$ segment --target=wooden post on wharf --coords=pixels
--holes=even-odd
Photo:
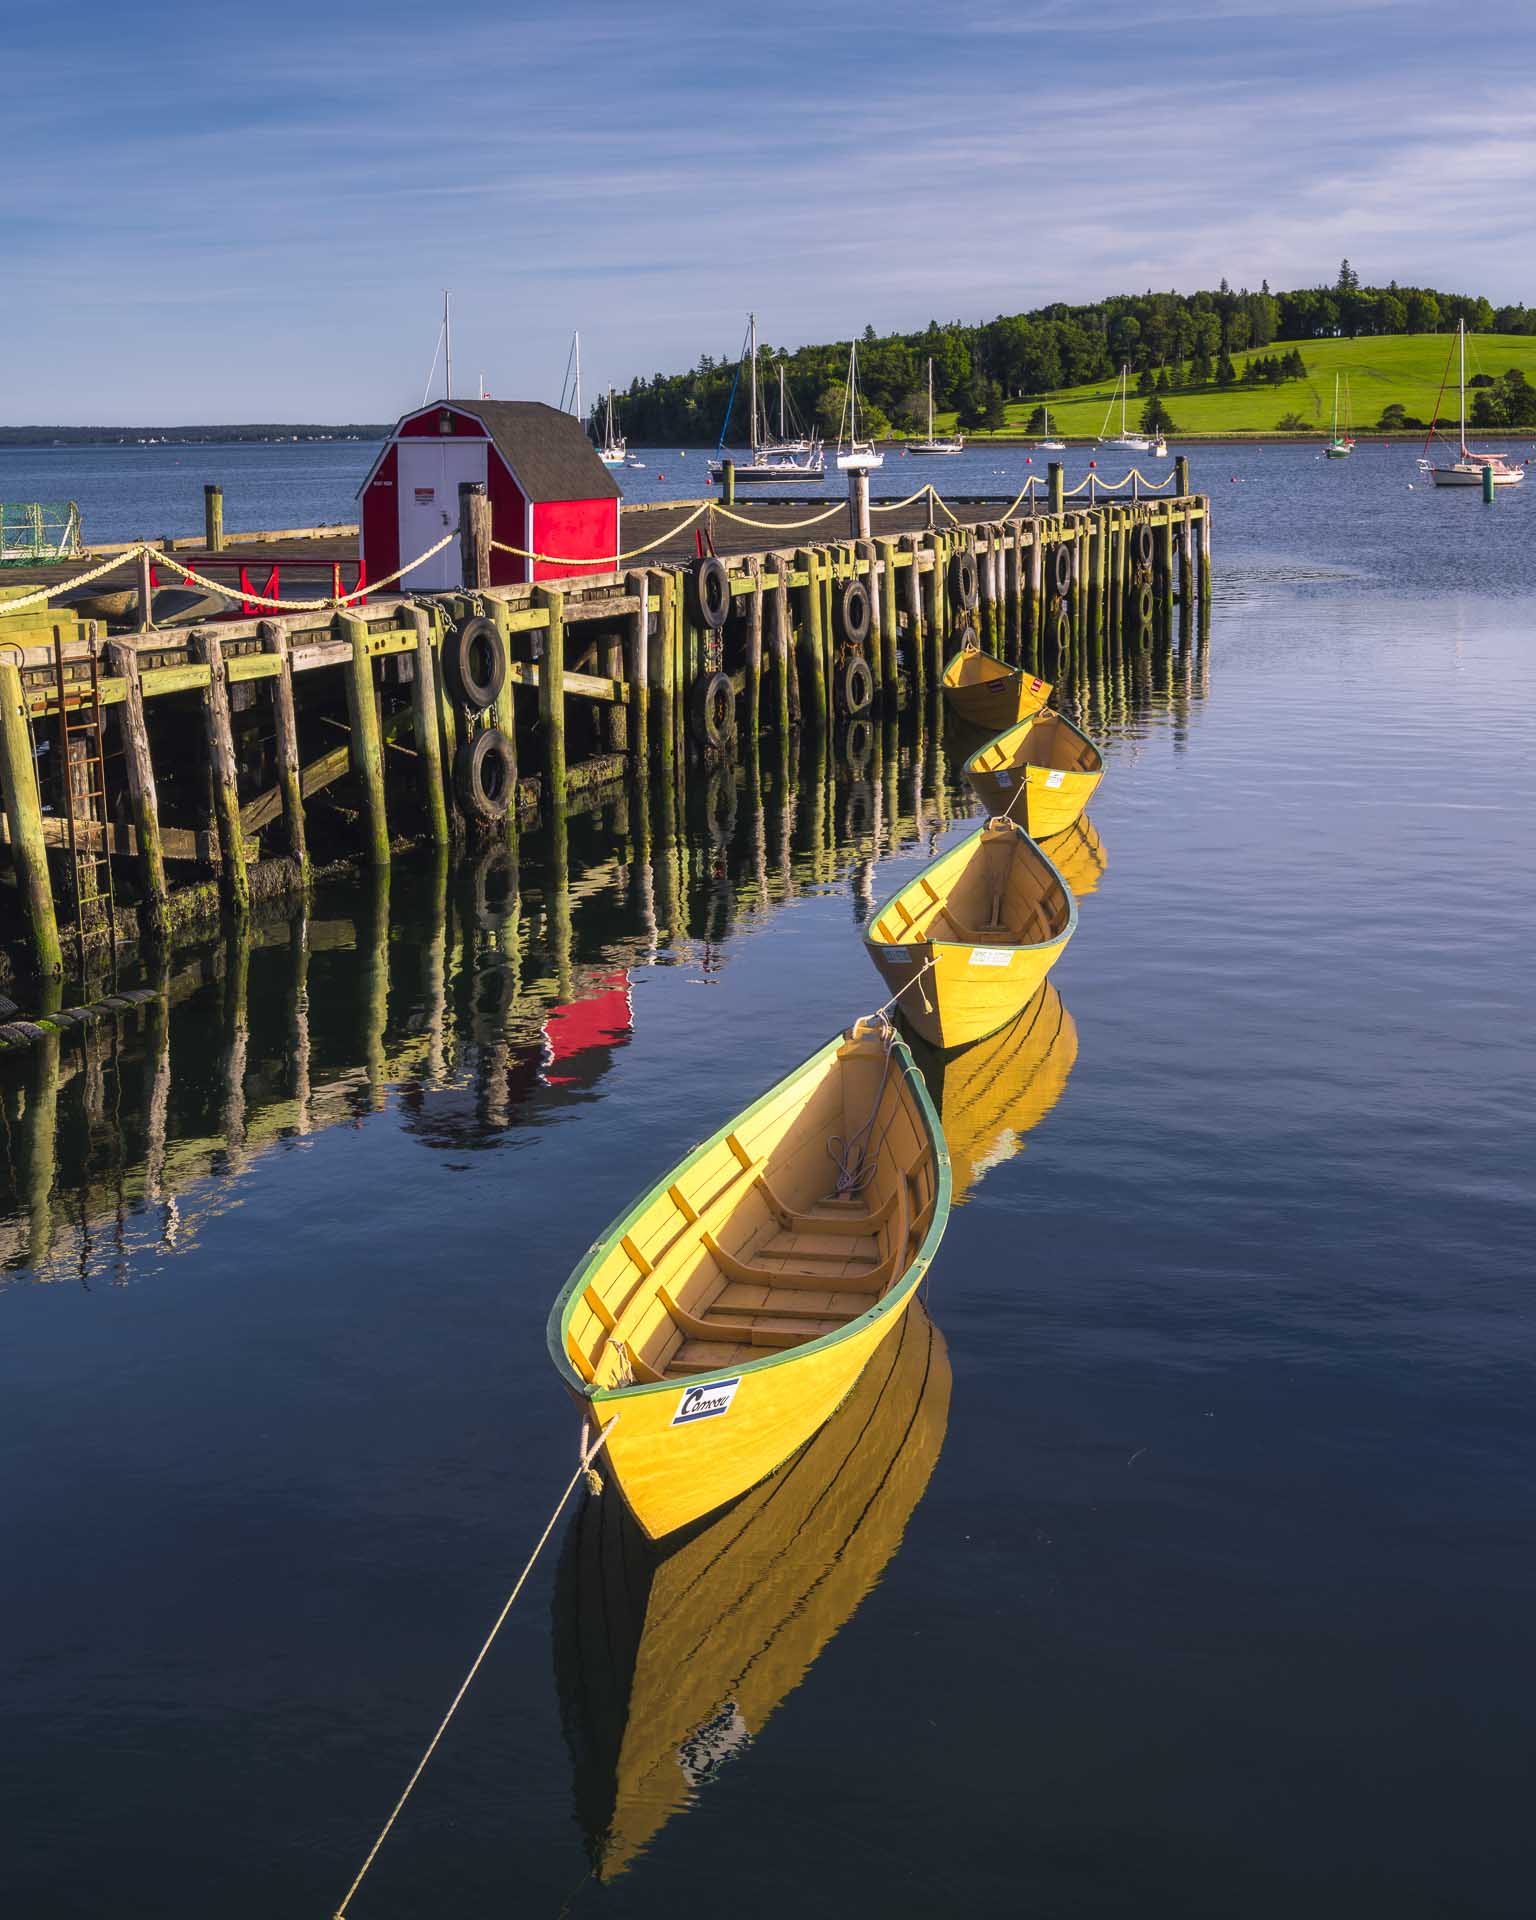
[[[224,551],[225,541],[223,515],[223,495],[221,485],[207,484],[204,488],[205,522],[205,546],[209,552],[217,553]]]
[[[931,564],[925,578],[925,596],[924,619],[930,650],[932,684],[936,691],[941,681],[944,664],[945,623],[944,578],[948,555],[946,536],[936,530],[927,536]]]
[[[1208,601],[1211,589],[1211,502],[1207,496],[1200,524],[1200,536],[1199,591],[1202,602]]]
[[[796,556],[796,569],[804,569],[807,579],[802,601],[802,644],[803,666],[810,683],[810,717],[817,729],[825,729],[828,716],[828,694],[822,612],[821,584],[815,549],[800,549]]]
[[[490,586],[491,538],[491,520],[487,486],[485,482],[461,482],[459,486],[459,532],[463,587],[470,592],[483,591]]]
[[[649,764],[649,623],[650,575],[643,568],[626,574],[626,591],[638,602],[629,624],[628,682],[630,694],[629,742],[635,768],[642,778]]]
[[[519,843],[519,834],[516,688],[509,670],[492,706],[492,720],[506,743],[508,758],[506,777],[509,803],[498,825],[498,838],[514,857]],[[505,603],[498,603],[496,623],[503,639],[509,663],[511,656],[511,635]],[[615,666],[613,677],[618,678],[622,662]]]
[[[673,687],[673,642],[674,602],[678,592],[678,574],[668,568],[661,573],[657,633],[649,649],[649,666],[651,690],[654,695],[654,714],[657,724],[657,757],[660,768],[669,784],[675,777],[676,745],[676,714]]]
[[[138,629],[141,634],[153,630],[153,571],[148,552],[141,551],[137,557],[135,570],[136,580],[136,596],[138,611]]]
[[[1058,517],[1064,512],[1065,498],[1063,462],[1051,461],[1048,465],[1048,510],[1053,517]]]
[[[39,980],[48,981],[62,976],[63,964],[53,895],[48,869],[39,784],[29,722],[29,711],[17,665],[0,655],[0,782],[9,826],[11,850],[26,907],[34,964]]]
[[[545,748],[545,778],[552,814],[562,821],[567,807],[567,773],[565,727],[564,673],[565,646],[564,629],[565,594],[557,588],[535,586],[532,601],[546,611],[547,625],[539,681],[539,708]]]
[[[909,632],[912,650],[911,675],[914,695],[920,703],[924,690],[926,666],[925,655],[924,600],[919,563],[922,537],[914,533],[904,537],[909,556],[908,591]]]
[[[1174,596],[1175,548],[1174,525],[1172,504],[1167,504],[1158,531],[1158,594],[1161,616],[1165,622],[1171,620]]]
[[[883,635],[884,619],[884,604],[880,589],[878,550],[872,537],[858,543],[856,566],[864,566],[870,613],[870,628],[866,650],[871,672],[873,709],[878,712],[884,704],[885,651]]]
[[[347,701],[351,731],[350,762],[362,785],[367,819],[366,849],[369,862],[376,867],[389,864],[390,846],[383,760],[383,747],[368,623],[362,616],[342,613],[335,616],[340,637],[350,642],[350,655],[345,672]]]
[[[114,642],[108,649],[109,664],[124,682],[123,731],[125,768],[136,833],[140,880],[144,898],[143,927],[153,945],[164,946],[170,931],[169,892],[160,829],[157,790],[148,733],[137,651],[132,642]]]
[[[880,638],[882,665],[883,708],[888,712],[896,711],[897,667],[897,641],[896,544],[894,540],[887,538],[877,543],[880,556],[879,597],[881,611]],[[873,584],[870,597],[875,598]]]
[[[249,917],[250,897],[245,855],[245,840],[238,796],[238,767],[235,753],[227,674],[220,638],[206,628],[193,634],[193,654],[209,668],[209,686],[204,715],[215,814],[220,840],[222,889],[225,907],[237,921]]]
[[[310,875],[291,655],[286,625],[279,620],[263,620],[258,629],[264,651],[276,656],[280,664],[273,692],[276,771],[289,852],[297,864],[301,888],[308,892]],[[426,614],[417,616],[425,623]]]
[[[431,842],[440,849],[450,844],[451,833],[440,737],[436,655],[433,644],[433,621],[427,610],[419,606],[408,609],[417,640],[411,689],[414,741],[421,769],[422,796]],[[296,753],[293,780],[297,787]],[[515,799],[510,813],[515,820]],[[291,684],[287,695],[291,705]]]
[[[763,601],[760,560],[755,556],[748,559],[747,566],[752,588],[747,598],[747,618],[745,675],[747,735],[755,750],[761,723],[761,687],[763,660]]]
[[[789,581],[793,556],[785,550],[769,555],[775,574],[773,602],[772,649],[777,684],[778,726],[781,739],[787,742],[791,727],[800,724],[800,692],[798,678],[794,670]]]

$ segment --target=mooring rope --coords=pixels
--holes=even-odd
[[[650,552],[666,544],[688,530],[705,512],[716,506],[714,502],[707,501],[702,503],[685,519],[652,542],[616,555],[614,565]],[[495,549],[527,560],[549,564],[591,567],[598,558],[606,561],[607,555],[578,557],[560,556],[527,550],[492,539],[490,545]]]
[[[788,531],[797,530],[821,523],[837,514],[848,512],[846,503],[837,501],[824,512],[804,519],[791,522],[771,522],[755,520],[735,513],[722,505],[714,505],[714,513],[733,523],[760,530],[777,531]]]
[[[7,615],[96,580],[124,565],[146,549],[142,544],[125,554],[114,555],[107,562],[65,582],[42,587],[27,595],[6,599],[2,604]]]
[[[902,500],[891,502],[872,502],[870,508],[871,514],[896,512],[915,503],[926,495],[931,494],[938,499],[936,491],[931,482],[921,487],[915,492]]]
[[[351,1885],[335,1911],[334,1920],[343,1920],[349,1905],[373,1863],[469,1689],[534,1566],[572,1492],[590,1468],[592,1460],[605,1443],[619,1416],[615,1413],[583,1453],[577,1468],[561,1495],[541,1535],[482,1646]]]
[[[146,552],[152,560],[169,568],[186,581],[223,596],[241,599],[243,603],[281,611],[311,612],[347,606],[385,588],[433,557],[459,537],[460,529],[456,527],[434,545],[394,572],[374,581],[362,583],[350,593],[309,600],[278,599],[209,579],[147,543],[138,551]]]

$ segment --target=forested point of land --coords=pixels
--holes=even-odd
[[[924,432],[927,425],[927,361],[932,358],[936,423],[941,430],[1039,432],[1041,402],[1065,433],[1097,431],[1075,415],[1077,402],[1103,400],[1122,367],[1129,367],[1134,418],[1167,431],[1299,431],[1327,423],[1300,384],[1317,378],[1318,345],[1416,340],[1440,381],[1448,336],[1463,322],[1470,334],[1509,336],[1536,350],[1536,307],[1493,305],[1487,298],[1425,287],[1363,286],[1345,260],[1334,285],[1285,291],[1233,289],[1224,279],[1215,291],[1115,295],[1091,306],[1059,303],[977,324],[932,321],[921,332],[882,334],[867,326],[858,342],[860,432],[877,437]],[[730,443],[749,439],[741,354],[716,359],[706,354],[690,371],[636,379],[617,395],[623,428],[632,445],[714,444],[731,407]],[[795,415],[831,439],[844,409],[849,341],[787,349],[759,342],[759,382],[774,426],[780,367]],[[1407,427],[1420,417],[1421,368],[1414,365],[1408,393],[1370,392],[1378,407],[1355,424],[1378,425],[1379,411],[1397,403]],[[1211,410],[1179,405],[1191,397],[1250,397],[1251,405],[1220,407],[1204,422],[1185,415]],[[1484,400],[1483,413],[1522,414],[1526,403],[1518,391],[1502,389]],[[1480,376],[1487,387],[1509,371],[1501,362]],[[1522,426],[1523,416],[1483,420],[1489,426]],[[1379,388],[1368,356],[1358,362],[1369,383]],[[1074,417],[1057,419],[1058,406],[1072,406]]]

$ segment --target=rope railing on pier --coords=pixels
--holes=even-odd
[[[1156,481],[1150,480],[1136,469],[1132,469],[1118,481],[1109,482],[1099,478],[1096,473],[1091,473],[1075,487],[1065,490],[1064,497],[1073,497],[1091,488],[1091,498],[1101,494],[1117,495],[1134,482],[1146,491],[1156,493],[1173,484],[1177,476],[1171,473]]]
[[[385,588],[399,580],[459,538],[460,529],[456,526],[434,545],[394,572],[374,581],[362,583],[350,593],[308,600],[290,600],[261,595],[241,587],[238,595],[242,603],[278,611],[314,612],[345,607]],[[138,550],[148,554],[151,560],[172,570],[185,581],[217,594],[229,595],[230,586],[211,580],[147,543]]]
[[[708,510],[720,511],[714,502],[707,501],[702,503],[685,519],[656,539],[642,546],[614,555],[615,567],[630,559],[636,558],[666,544],[688,530]],[[530,561],[548,564],[591,567],[600,559],[606,561],[607,556],[590,555],[577,557],[553,555],[524,549],[493,539],[489,542],[492,548]]]
[[[824,512],[798,521],[761,521],[734,513],[724,506],[715,503],[713,513],[736,524],[759,530],[776,531],[795,531],[821,523],[837,514],[847,512],[847,506],[838,500]]]

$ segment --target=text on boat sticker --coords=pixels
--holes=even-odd
[[[740,1376],[728,1380],[698,1384],[684,1389],[670,1425],[687,1424],[726,1414],[740,1383]]]
[[[1044,783],[1047,788],[1059,788],[1063,785],[1065,776],[1064,771],[1057,770],[1049,773]]]
[[[1010,787],[1013,783],[1013,775],[1005,770],[998,770],[995,776],[999,785],[1003,787]]]
[[[1010,950],[1004,949],[981,948],[972,950],[969,961],[972,966],[1006,967],[1010,965],[1012,955]]]

